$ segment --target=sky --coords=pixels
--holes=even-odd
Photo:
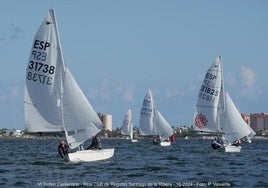
[[[230,95],[241,113],[248,113],[268,112],[268,62],[267,58],[268,42],[268,1],[264,0],[202,0],[134,0],[100,0],[96,1],[86,0],[28,1],[12,0],[2,0],[0,8],[1,25],[0,30],[0,128],[24,129],[24,93],[26,69],[34,36],[50,8],[55,8],[63,54],[65,62],[96,112],[102,112],[113,115],[113,129],[121,127],[124,116],[128,109],[132,110],[133,122],[136,127],[139,123],[139,115],[143,99],[149,88],[152,88],[156,106],[171,126],[192,125],[194,110],[202,80],[206,72],[218,55],[222,56],[222,60],[225,89]]]

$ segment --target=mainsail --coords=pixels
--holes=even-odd
[[[152,92],[150,88],[144,98],[140,114],[140,122],[139,126],[140,134],[143,135],[159,135],[161,140],[164,140],[168,138],[173,134],[173,130],[165,119],[161,114],[155,107]]]
[[[26,81],[24,101],[25,115],[26,131],[31,132],[54,132],[63,131],[61,107],[59,102],[60,96],[62,71],[63,67],[63,61],[61,56],[60,47],[57,41],[57,37],[53,14],[51,10],[44,20],[35,36],[30,55],[28,65],[26,69]]]
[[[103,126],[96,113],[77,84],[70,71],[66,67],[64,63],[57,26],[55,13],[52,8],[48,13],[41,25],[35,36],[29,59],[28,65],[26,69],[26,80],[25,95],[24,99],[26,131],[31,132],[52,132],[65,131],[67,141],[71,149],[75,148],[99,132],[100,132]]]
[[[154,103],[151,89],[149,89],[145,97],[144,98],[140,114],[139,127],[140,136],[141,135],[154,135],[158,133],[156,132],[153,119],[154,115]]]
[[[220,119],[219,115],[222,110],[223,110],[223,104],[222,106],[223,100],[220,99],[222,93],[223,93],[222,70],[221,64],[220,62],[221,60],[219,56],[215,61],[210,67],[207,71],[203,80],[203,82],[199,91],[198,101],[197,101],[194,118],[194,124],[193,129],[197,131],[208,132],[219,132],[221,131],[220,126]]]

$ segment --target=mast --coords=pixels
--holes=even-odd
[[[50,9],[50,12],[52,16],[53,22],[55,25],[55,30],[57,43],[58,47],[57,46],[60,56],[60,86],[59,103],[61,110],[61,115],[62,125],[65,133],[66,139],[68,135],[67,129],[66,131],[64,116],[64,111],[63,106],[64,108],[63,93],[64,92],[63,85],[63,78],[65,71],[65,66],[63,56],[60,40],[58,29],[56,16],[55,11],[54,9]]]
[[[153,95],[152,90],[153,89],[149,88],[149,92],[151,93],[151,100],[153,104],[152,105],[153,111],[152,109],[153,117],[153,126],[152,124],[153,128],[152,126],[153,135],[156,136],[154,135],[159,135],[160,136],[156,126],[156,118],[157,112],[155,106],[154,96]]]
[[[221,66],[221,80],[222,84],[223,98],[223,108],[225,112],[225,90],[223,76],[223,66],[221,62],[222,62],[222,58],[220,55],[219,58]]]
[[[226,109],[225,104],[226,106],[225,102],[226,98],[225,100],[225,91],[223,75],[223,71],[222,58],[221,56],[217,57],[219,58],[221,69],[221,81],[222,97],[223,95],[222,99],[221,114],[220,128],[219,126],[221,132],[222,132],[222,128],[225,128],[225,113]]]

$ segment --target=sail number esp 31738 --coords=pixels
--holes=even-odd
[[[47,57],[47,52],[44,51],[51,46],[49,42],[47,42],[36,40],[34,41],[33,49],[31,53],[31,58],[29,61],[28,67],[27,78],[29,80],[43,84],[51,85],[53,80],[52,76],[55,72],[55,66],[51,65],[49,65],[46,63]]]

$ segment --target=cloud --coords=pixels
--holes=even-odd
[[[21,33],[24,31],[22,29],[18,27],[13,24],[10,24],[10,31],[14,33]]]
[[[257,83],[257,79],[256,75],[252,69],[242,66],[240,72],[241,80],[242,86],[241,84],[242,89],[241,91],[243,95],[250,97],[257,97],[257,95],[261,93],[261,89],[258,88]]]
[[[22,32],[23,34],[23,30],[17,26],[11,23],[9,26],[7,31],[6,32],[2,32],[0,37],[0,41],[4,41],[9,39],[12,40],[17,39],[21,34]]]
[[[4,41],[5,39],[5,37],[3,37],[3,34],[1,34],[0,39],[0,41]]]
[[[236,87],[237,81],[236,83],[236,79],[234,75],[230,73],[227,73],[227,74],[224,80],[226,86],[231,87]]]
[[[133,95],[134,91],[134,87],[131,85],[127,86],[126,85],[124,89],[123,90],[123,100],[127,102],[135,102]]]
[[[241,75],[243,82],[243,86],[248,89],[249,87],[249,89],[254,86],[254,85],[256,81],[256,77],[254,71],[248,68],[244,67],[242,67],[241,70]]]
[[[194,85],[190,85],[185,88],[181,89],[174,89],[176,90],[171,89],[167,89],[165,94],[166,98],[182,97],[189,95],[196,94],[198,90],[198,86]]]
[[[122,83],[122,81],[110,75],[105,75],[98,85],[98,88],[89,89],[88,96],[88,97],[92,99],[108,100],[117,101],[115,100],[120,100],[128,102],[133,102],[135,101],[133,96],[135,96],[133,94],[135,90],[133,85],[126,83]]]
[[[0,86],[1,84],[0,97],[0,104],[6,104],[19,102],[23,101],[24,93],[24,88],[20,82],[19,82],[4,84],[1,81]]]

